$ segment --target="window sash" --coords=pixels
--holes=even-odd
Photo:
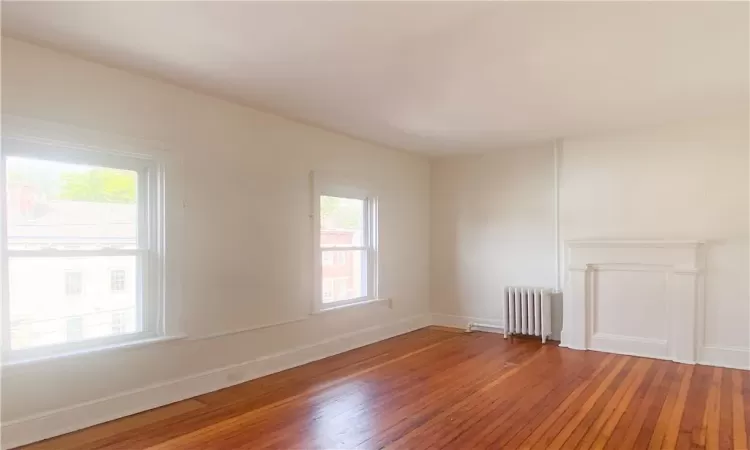
[[[322,294],[323,282],[322,266],[319,272],[320,288],[318,295],[321,303],[320,308],[325,309],[334,306],[340,306],[344,304],[353,303],[370,299],[374,296],[372,280],[373,272],[372,264],[374,259],[372,255],[374,251],[372,247],[352,246],[354,247],[327,247],[319,249],[319,256],[320,264],[322,264],[322,255],[327,252],[339,252],[360,251],[364,252],[364,259],[365,265],[362,269],[365,280],[364,287],[365,295],[356,298],[325,302]],[[335,291],[333,285],[331,291],[335,297]]]
[[[150,252],[146,250],[122,249],[110,249],[98,251],[77,251],[73,250],[57,251],[24,250],[7,252],[7,256],[4,261],[6,267],[10,259],[21,257],[26,258],[87,257],[136,256],[134,279],[136,292],[135,313],[135,324],[141,331],[127,334],[131,339],[141,335],[148,338],[157,336],[161,331],[158,326],[160,309],[159,304],[138,293],[147,291],[149,295],[155,295],[154,286],[148,286]],[[77,342],[55,344],[33,348],[33,354],[40,354],[47,356],[45,352],[51,354],[59,353],[59,349],[68,346],[84,347],[93,343],[104,346],[109,341],[109,337],[87,339]],[[4,333],[7,329],[8,339],[3,342],[3,352],[6,359],[18,359],[20,354],[25,354],[32,349],[11,350],[10,337],[10,296],[6,295],[7,302],[3,306],[4,314],[8,316],[4,324]]]
[[[39,139],[4,136],[3,141],[3,153],[0,157],[0,171],[5,179],[7,157],[18,157],[133,171],[137,172],[137,229],[135,249],[105,248],[93,250],[59,249],[35,249],[9,250],[7,230],[7,186],[4,182],[0,188],[0,251],[0,275],[2,279],[2,314],[0,318],[2,331],[2,362],[56,356],[61,354],[156,337],[164,333],[163,304],[163,281],[161,273],[154,277],[151,268],[160,270],[158,250],[162,244],[163,223],[159,220],[159,208],[163,208],[163,178],[157,174],[158,165],[152,158],[141,155],[74,146],[59,142]],[[105,256],[136,256],[135,290],[136,302],[136,322],[142,331],[107,337],[86,339],[78,342],[70,342],[17,350],[11,350],[9,272],[10,258],[99,257]]]
[[[315,189],[314,202],[314,225],[315,234],[314,238],[316,246],[316,276],[315,311],[321,311],[366,301],[377,297],[378,282],[377,265],[377,199],[371,196],[365,191],[359,188],[340,185],[331,185],[321,189]],[[364,201],[363,224],[363,246],[322,246],[320,242],[321,229],[320,216],[320,200],[322,196],[359,199]],[[365,251],[363,274],[365,278],[365,296],[344,300],[323,302],[322,288],[323,278],[323,272],[322,255],[326,252],[335,252],[340,251]]]

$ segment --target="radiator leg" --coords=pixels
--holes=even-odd
[[[542,334],[541,339],[543,344],[547,343],[546,342],[547,336],[544,334]]]

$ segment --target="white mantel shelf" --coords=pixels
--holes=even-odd
[[[615,240],[607,239],[590,239],[586,240],[572,240],[566,241],[566,246],[569,247],[651,247],[697,247],[705,244],[705,241],[693,240],[627,240],[619,239]]]

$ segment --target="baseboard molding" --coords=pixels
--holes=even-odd
[[[502,320],[481,317],[465,316],[437,313],[432,313],[432,325],[453,328],[467,329],[469,324],[473,324],[472,329],[476,331],[481,331],[504,334],[504,324]],[[557,333],[553,330],[550,340],[559,341],[560,339],[559,333]]]
[[[750,370],[750,349],[746,348],[738,348],[705,346],[700,349],[697,360],[693,360],[689,361],[672,359],[666,356],[658,356],[649,352],[639,351],[629,348],[598,346],[600,347],[588,349],[589,350],[643,357],[664,359],[684,364],[696,364],[726,368]],[[568,345],[563,341],[559,346],[576,350],[588,350],[584,348],[575,348]]]
[[[490,319],[477,317],[461,316],[435,313],[437,314],[432,314],[432,325],[454,328],[467,329],[469,324],[483,324],[490,325],[490,327],[484,327],[480,325],[473,326],[473,329],[482,331],[498,333],[503,333],[503,325],[502,321],[495,319]]]
[[[704,346],[700,351],[699,364],[706,365],[729,368],[738,369],[750,370],[750,348],[724,347]]]
[[[241,363],[138,389],[52,411],[7,422],[2,424],[2,449],[10,449],[130,415],[214,391],[331,356],[431,325],[432,317],[428,314],[409,317],[386,325],[379,325],[338,336],[309,345],[303,346]]]

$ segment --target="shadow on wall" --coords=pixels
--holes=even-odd
[[[561,337],[561,333],[563,320],[563,292],[551,294],[551,299],[552,335],[552,340],[560,341]]]

